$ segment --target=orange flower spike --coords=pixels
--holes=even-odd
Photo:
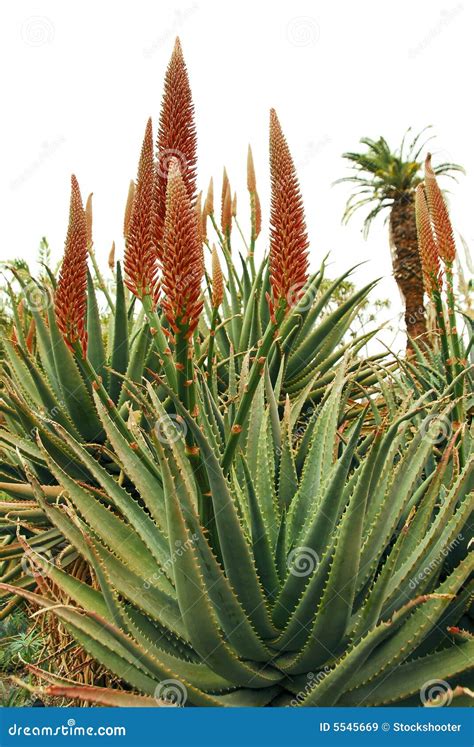
[[[221,224],[222,232],[226,238],[230,234],[232,227],[232,201],[230,183],[227,181],[226,191],[222,201]]]
[[[456,253],[454,237],[452,226],[444,198],[438,184],[433,170],[431,164],[431,156],[429,153],[425,162],[425,178],[426,196],[430,215],[433,225],[439,254],[445,263],[451,265],[454,263]]]
[[[124,217],[124,222],[123,233],[125,240],[127,239],[134,198],[135,192],[135,182],[131,179],[129,186],[126,203]]]
[[[282,302],[289,306],[297,300],[308,278],[308,240],[302,200],[293,161],[274,108],[270,113],[270,157],[271,191],[270,244],[269,268],[272,293],[271,311]]]
[[[161,244],[165,224],[167,181],[171,159],[175,157],[179,160],[182,177],[190,200],[194,204],[196,191],[197,142],[194,115],[194,108],[188,75],[179,38],[178,37],[165,75],[164,88],[157,143],[156,186],[156,200],[157,208],[155,230],[155,240],[157,245],[159,259],[162,255]]]
[[[201,244],[204,243],[205,236],[203,232],[202,211],[202,192],[199,192],[196,201],[195,207],[196,215],[196,219],[198,230],[199,239]]]
[[[79,341],[85,358],[87,347],[86,314],[87,265],[88,247],[86,215],[83,206],[79,186],[74,174],[71,178],[71,190],[69,222],[65,244],[65,249],[55,296],[55,314],[58,326],[68,346],[72,348],[75,342]]]
[[[203,305],[201,285],[204,270],[195,207],[189,197],[178,159],[173,158],[169,167],[166,208],[166,217],[163,234],[162,285],[164,293],[162,308],[174,332],[183,332],[187,338],[191,337],[198,323]]]
[[[206,199],[204,205],[204,209],[206,216],[214,214],[214,193],[213,180],[211,176],[208,188]]]
[[[441,289],[442,284],[440,262],[436,243],[433,232],[424,186],[420,184],[416,188],[415,200],[416,220],[418,240],[418,245],[422,266],[425,288],[430,297],[435,292]]]
[[[127,233],[124,260],[125,284],[133,294],[139,298],[149,296],[156,300],[157,292],[157,268],[154,238],[155,204],[153,142],[152,123],[151,118],[147,122],[139,163],[136,186],[130,218],[127,229]]]
[[[252,194],[256,191],[256,180],[254,164],[252,151],[250,145],[248,146],[247,165],[247,187],[248,191]]]
[[[234,193],[234,196],[232,200],[232,217],[236,218],[237,216],[237,193]]]
[[[92,234],[93,220],[93,209],[92,202],[93,192],[88,197],[86,203],[85,209],[87,232],[87,238],[88,246],[92,246],[93,242]]]
[[[250,194],[250,200],[252,217],[253,241],[257,238],[261,230],[261,207],[259,197],[256,186],[256,178],[252,151],[249,144],[247,159],[247,188]]]
[[[215,310],[221,305],[224,295],[224,283],[222,271],[216,247],[213,244],[212,251],[212,306]]]
[[[224,166],[223,173],[222,181],[221,198],[221,216],[223,211],[225,199],[226,199],[227,189],[230,188],[230,184],[226,169]]]

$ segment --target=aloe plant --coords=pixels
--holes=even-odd
[[[433,677],[462,687],[472,652],[472,636],[458,626],[469,605],[473,559],[466,551],[472,502],[472,455],[463,470],[457,469],[451,444],[440,463],[430,472],[431,444],[420,429],[411,440],[406,438],[414,414],[428,405],[419,400],[391,425],[361,439],[362,418],[341,431],[339,417],[350,379],[343,367],[321,407],[302,425],[300,417],[302,402],[287,402],[282,418],[275,417],[275,392],[263,379],[259,382],[242,449],[227,478],[221,463],[229,428],[210,420],[208,412],[198,424],[173,394],[177,412],[201,451],[213,509],[214,526],[203,526],[199,513],[200,490],[183,439],[176,437],[175,421],[157,396],[158,384],[149,384],[138,405],[148,427],[139,433],[133,450],[116,425],[114,407],[103,405],[97,392],[93,397],[115,461],[128,481],[122,485],[62,425],[53,425],[64,453],[72,453],[98,487],[94,490],[70,476],[40,438],[37,445],[68,498],[67,506],[50,504],[33,474],[26,468],[37,499],[50,520],[93,568],[101,590],[92,589],[31,548],[30,553],[41,580],[42,595],[21,589],[20,594],[56,615],[89,653],[138,692],[161,700],[170,679],[193,705],[373,705],[405,702]],[[112,694],[81,689],[75,695],[107,703]],[[58,606],[49,586],[69,596],[74,605]],[[64,683],[54,682],[49,692],[65,692]],[[429,404],[428,418],[440,408]]]
[[[32,461],[32,469],[50,501],[62,500],[62,491],[34,440],[36,432],[47,442],[58,443],[49,419],[57,422],[82,443],[89,443],[98,461],[114,475],[118,470],[110,459],[92,395],[94,386],[117,405],[122,432],[129,432],[128,415],[131,400],[143,382],[161,374],[192,410],[192,388],[186,383],[196,376],[206,379],[206,393],[231,419],[236,413],[236,391],[258,350],[271,316],[267,300],[272,291],[268,255],[256,262],[256,242],[261,229],[261,212],[251,151],[247,166],[251,221],[250,235],[242,257],[233,246],[238,214],[228,199],[218,227],[212,191],[208,193],[202,213],[192,203],[196,196],[196,142],[191,95],[181,48],[177,42],[168,68],[157,142],[158,156],[154,158],[152,122],[147,121],[136,180],[129,189],[124,221],[125,253],[123,265],[112,256],[108,260],[114,273],[113,286],[105,281],[94,254],[91,197],[84,208],[77,178],[72,178],[69,224],[59,279],[48,267],[38,281],[25,269],[14,268],[14,281],[7,288],[13,332],[2,339],[0,455],[0,488],[9,498],[0,503],[1,579],[32,590],[36,583],[23,559],[24,548],[16,536],[18,525],[31,543],[72,563],[77,555],[37,503],[17,451]],[[306,272],[282,289],[289,307],[275,341],[270,331],[266,342],[272,349],[267,373],[271,382],[279,387],[279,404],[304,395],[308,409],[323,398],[346,352],[352,351],[353,388],[351,394],[351,408],[360,395],[360,386],[378,388],[378,379],[371,366],[383,356],[362,357],[362,349],[377,330],[349,340],[345,339],[352,320],[375,283],[350,294],[340,303],[334,301],[349,272],[329,283],[324,260],[319,269],[308,277]],[[173,184],[182,180],[189,203],[187,220],[193,222],[195,213],[194,270],[178,256],[171,224],[166,238],[166,190],[172,158],[176,160]],[[284,172],[272,176],[280,188],[280,202],[274,210],[274,223],[291,211],[283,180],[293,181],[293,200],[297,182],[288,152]],[[173,317],[189,310],[178,307],[188,288],[188,277],[194,282],[193,328],[177,335]],[[81,465],[72,454],[60,458],[75,478],[88,480]],[[202,248],[212,259],[213,270],[204,274],[204,295],[199,295],[204,268],[200,260]],[[21,599],[8,596],[0,616],[6,616]],[[186,370],[191,337],[193,374]],[[240,438],[235,432],[226,460]],[[159,397],[166,402],[166,391],[161,387]],[[223,190],[231,192],[227,175]],[[280,130],[274,114],[273,128]],[[284,246],[278,251],[284,261]]]
[[[192,104],[181,48],[177,43],[167,72],[155,163],[151,122],[147,123],[138,172],[125,219],[124,283],[118,264],[116,301],[109,304],[115,335],[108,362],[86,264],[91,229],[75,178],[72,183],[70,223],[62,269],[46,319],[36,313],[37,349],[27,350],[21,337],[6,345],[9,354],[5,377],[7,426],[0,433],[6,459],[4,491],[34,499],[27,510],[40,513],[44,531],[40,536],[26,514],[16,523],[17,505],[5,517],[12,543],[0,551],[7,564],[24,552],[31,562],[31,576],[25,581],[17,565],[9,566],[0,587],[55,615],[84,649],[130,688],[131,692],[76,685],[30,664],[30,672],[47,681],[46,692],[105,704],[233,706],[409,703],[432,678],[448,679],[453,696],[468,697],[466,673],[473,646],[466,622],[471,590],[472,556],[467,553],[472,483],[472,444],[464,428],[437,451],[426,432],[431,419],[448,417],[460,398],[409,396],[392,408],[390,370],[357,356],[365,340],[343,341],[352,318],[372,283],[325,316],[325,308],[342,279],[318,296],[325,268],[311,275],[303,206],[292,158],[275,111],[270,114],[270,175],[272,192],[269,253],[258,266],[254,253],[261,217],[251,155],[247,166],[252,225],[249,249],[238,272],[232,259],[236,206],[225,174],[219,227],[214,211],[212,187],[201,212],[195,186],[195,134]],[[96,580],[93,585],[67,571],[69,557],[84,558]],[[56,413],[48,404],[56,382],[63,397]],[[39,543],[44,537],[62,551],[51,555]],[[210,220],[219,246],[213,249],[207,233]],[[212,252],[212,273],[206,271],[207,246]]]

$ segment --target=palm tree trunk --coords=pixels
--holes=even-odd
[[[413,351],[409,338],[416,339],[423,335],[426,342],[426,324],[424,302],[424,291],[421,262],[418,249],[414,201],[414,196],[410,194],[404,194],[393,203],[390,215],[390,233],[394,248],[393,265],[393,273],[405,303],[405,324],[408,337],[407,342],[407,352]]]

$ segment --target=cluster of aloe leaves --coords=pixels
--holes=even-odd
[[[77,555],[74,549],[64,545],[64,538],[37,503],[23,467],[22,456],[31,460],[32,468],[49,501],[61,500],[62,491],[35,442],[37,433],[49,445],[73,478],[87,479],[81,464],[69,451],[62,457],[51,421],[55,421],[80,442],[92,444],[95,456],[113,475],[120,473],[104,446],[105,434],[92,399],[92,381],[98,376],[125,423],[129,421],[130,396],[133,389],[160,372],[159,358],[143,312],[136,309],[137,303],[124,286],[119,262],[115,276],[115,291],[104,311],[98,282],[89,277],[87,322],[88,336],[87,366],[68,349],[56,325],[52,301],[55,282],[51,271],[39,283],[24,272],[15,274],[26,302],[20,316],[12,287],[7,287],[18,339],[13,342],[6,337],[2,340],[3,359],[0,410],[3,422],[0,427],[0,488],[10,499],[0,503],[2,580],[31,589],[36,584],[28,564],[22,563],[24,549],[16,536],[18,522],[31,545],[51,553],[61,549],[63,562],[73,561]],[[334,304],[333,298],[348,272],[319,293],[325,270],[324,264],[312,278],[300,307],[287,320],[274,354],[268,377],[275,382],[292,339],[291,355],[280,384],[281,396],[302,397],[310,403],[321,400],[345,353],[352,350],[353,395],[359,397],[358,386],[377,387],[379,376],[373,368],[381,355],[366,359],[358,358],[357,353],[376,331],[341,345],[354,314],[374,284],[355,293],[341,304]],[[197,363],[207,396],[212,389],[216,400],[225,401],[223,416],[231,419],[240,377],[269,319],[265,298],[269,280],[265,262],[253,273],[248,260],[243,260],[240,276],[229,259],[229,282],[212,342],[213,354],[209,363],[209,350],[212,309],[208,306],[195,342]],[[0,613],[5,616],[20,599],[16,596]],[[34,324],[34,344],[28,342],[28,333]]]
[[[380,409],[380,384],[386,391],[391,382],[370,362],[357,358],[358,341],[346,346],[328,330],[345,330],[355,309],[370,287],[358,293],[347,307],[323,316],[327,299],[316,294],[323,270],[310,279],[307,292],[285,322],[254,397],[230,470],[223,470],[222,461],[234,411],[245,394],[254,348],[264,324],[261,299],[265,283],[265,262],[254,277],[245,271],[237,289],[228,281],[228,309],[215,339],[217,355],[208,371],[206,322],[196,339],[198,417],[188,414],[163,376],[148,327],[124,291],[118,270],[109,354],[98,332],[101,325],[92,281],[88,290],[89,351],[85,361],[69,350],[58,332],[51,305],[46,311],[30,308],[36,329],[34,349],[21,339],[3,342],[5,360],[2,375],[2,489],[12,498],[2,504],[2,589],[51,611],[87,651],[139,694],[73,686],[46,672],[52,690],[103,703],[160,703],[162,682],[179,682],[189,705],[366,705],[419,702],[419,690],[427,680],[448,680],[460,703],[467,698],[468,670],[474,650],[468,615],[472,585],[473,558],[467,551],[472,503],[472,458],[469,434],[463,436],[467,461],[461,468],[455,434],[434,448],[424,425],[434,418],[449,418],[454,403],[447,397],[435,398],[431,389],[416,399],[408,388],[395,407]],[[199,447],[212,510],[206,527],[200,517],[200,491],[184,441],[188,433]],[[79,554],[89,562],[98,583],[95,589],[68,573],[68,563]],[[35,571],[25,574],[21,556],[26,550]],[[55,604],[56,594],[71,598],[69,606]],[[302,374],[300,387],[292,388],[298,373]]]

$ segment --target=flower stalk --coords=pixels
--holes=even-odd
[[[87,299],[87,266],[88,248],[86,216],[77,179],[73,174],[71,178],[71,189],[69,222],[65,244],[65,250],[55,297],[55,314],[58,327],[61,332],[68,347],[72,350],[78,342],[82,357],[86,358],[87,346],[86,315]]]
[[[251,404],[267,362],[270,358],[274,348],[280,326],[290,307],[295,296],[299,297],[308,277],[308,259],[307,255],[308,243],[302,200],[295,168],[289,149],[281,129],[275,110],[270,111],[270,160],[271,194],[270,254],[269,259],[271,294],[267,299],[270,309],[270,321],[259,346],[252,364],[246,389],[241,399],[231,427],[231,433],[222,460],[222,465],[225,472],[229,472],[242,430],[248,416]]]

